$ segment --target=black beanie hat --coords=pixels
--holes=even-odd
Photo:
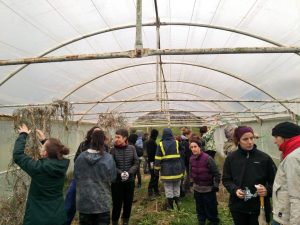
[[[272,136],[279,136],[283,138],[291,138],[295,136],[300,135],[300,126],[297,125],[293,123],[289,122],[284,122],[277,124],[272,130]]]

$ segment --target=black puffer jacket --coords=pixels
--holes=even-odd
[[[233,211],[251,214],[258,214],[260,209],[260,204],[259,197],[254,197],[246,201],[239,199],[236,195],[236,190],[240,188],[244,191],[247,186],[253,195],[257,191],[254,185],[261,184],[265,186],[267,190],[268,195],[265,199],[266,216],[269,217],[270,209],[270,203],[269,199],[272,194],[272,188],[276,172],[276,167],[273,161],[270,156],[254,147],[252,150],[248,151],[242,150],[239,145],[238,150],[232,153],[226,158],[223,169],[223,175],[222,180],[223,184],[227,190],[230,194],[229,206],[231,211]]]
[[[127,171],[130,175],[128,181],[133,181],[134,179],[134,175],[136,174],[139,162],[139,159],[136,152],[135,147],[131,145],[126,145],[128,146],[120,147],[116,147],[116,146],[111,149],[111,153],[116,163],[117,171],[117,182],[121,182],[121,176],[120,176],[123,171]]]

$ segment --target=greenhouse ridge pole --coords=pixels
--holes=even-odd
[[[247,54],[270,53],[300,53],[300,47],[241,47],[239,48],[221,48],[185,49],[149,49],[145,48],[141,49],[141,56],[143,57],[161,55],[202,55],[225,54]],[[59,56],[41,57],[25,58],[9,60],[0,60],[0,66],[14,65],[27,64],[46,63],[57,62],[72,61],[95,60],[99,59],[122,58],[136,58],[136,50],[130,50],[128,51],[116,52],[93,54],[83,54],[67,55]]]

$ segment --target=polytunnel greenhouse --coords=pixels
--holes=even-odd
[[[216,127],[214,138],[218,152],[223,158],[224,127],[229,124],[252,126],[258,138],[256,142],[259,148],[271,156],[275,162],[279,163],[280,153],[271,136],[271,129],[280,122],[288,121],[298,124],[300,112],[300,2],[296,0],[206,0],[94,0],[62,1],[56,0],[34,1],[0,0],[0,7],[0,137],[1,143],[0,174],[1,190],[3,199],[12,194],[14,178],[7,178],[19,168],[11,163],[13,145],[17,136],[16,129],[24,121],[30,128],[43,130],[47,136],[59,137],[71,150],[69,158],[73,158],[79,144],[84,138],[87,131],[96,124],[102,127],[113,137],[115,129],[121,126],[129,129],[140,129],[148,133],[154,128],[161,129],[169,126],[179,132],[182,126],[190,127],[196,134],[201,126]],[[74,167],[72,162],[69,167],[70,173]]]

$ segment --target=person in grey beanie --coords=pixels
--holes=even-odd
[[[272,225],[295,225],[300,223],[300,196],[299,198],[300,190],[300,126],[290,122],[284,122],[276,125],[272,130],[272,135],[274,138],[274,142],[279,148],[282,153],[282,160],[278,168],[274,182],[273,189],[272,200],[273,198],[273,220]]]

